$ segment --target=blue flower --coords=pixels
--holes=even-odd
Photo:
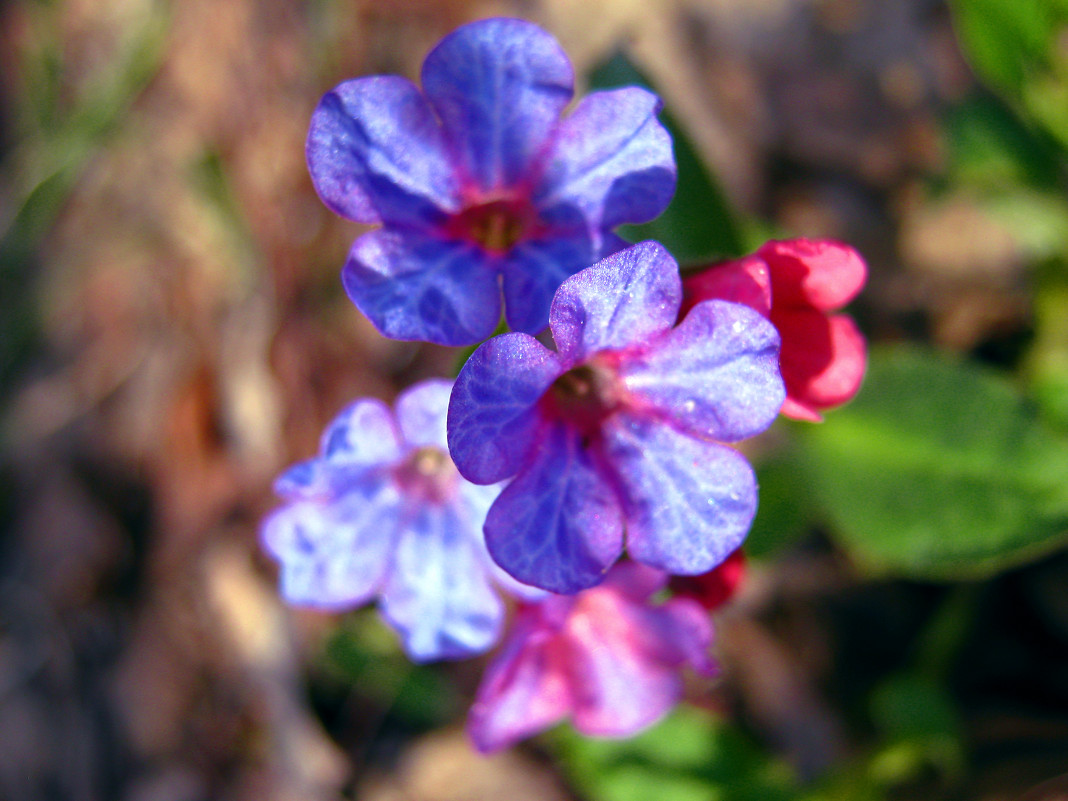
[[[519,597],[531,597],[532,589],[519,586],[494,565],[486,553],[481,531],[486,512],[500,488],[474,485],[459,476],[446,450],[445,420],[451,382],[431,379],[414,386],[397,398],[395,418],[387,406],[374,398],[356,401],[334,420],[323,435],[320,456],[291,467],[276,480],[275,490],[287,503],[267,518],[261,531],[264,548],[281,563],[281,593],[292,604],[331,610],[354,609],[378,596],[382,615],[399,633],[408,656],[417,661],[464,657],[484,652],[496,641],[503,615],[503,604],[490,583],[491,576]]]
[[[422,68],[422,91],[402,76],[377,76],[346,81],[325,95],[313,115],[307,143],[309,170],[319,195],[334,212],[358,222],[382,226],[356,239],[343,270],[343,284],[357,306],[386,337],[462,346],[489,338],[499,322],[503,296],[507,323],[515,330],[536,333],[545,327],[552,294],[565,278],[624,245],[611,231],[621,223],[648,221],[664,210],[675,188],[675,170],[670,137],[656,119],[660,100],[639,87],[590,94],[563,120],[560,115],[573,96],[573,73],[569,60],[552,37],[534,24],[516,19],[490,19],[469,24],[448,35],[427,57]]]
[[[756,508],[756,482],[746,458],[724,443],[742,440],[766,429],[777,416],[785,395],[778,367],[779,337],[771,323],[749,306],[717,300],[701,302],[674,328],[683,295],[677,265],[661,245],[648,241],[617,253],[565,280],[555,295],[549,317],[556,353],[524,333],[495,336],[476,350],[456,380],[448,416],[448,443],[459,472],[474,483],[489,484],[513,478],[490,508],[484,528],[488,548],[495,561],[517,580],[558,593],[571,593],[597,584],[623,550],[624,531],[632,559],[674,574],[696,575],[711,570],[739,546],[748,531]]]

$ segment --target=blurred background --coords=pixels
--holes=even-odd
[[[1068,798],[1068,107],[1068,4],[1061,0],[537,0],[490,2],[455,0],[42,0],[0,4],[0,799],[172,801],[226,800],[515,801],[877,801],[884,799],[1051,801]],[[309,115],[321,94],[346,77],[387,72],[415,77],[425,52],[444,34],[469,19],[502,14],[528,17],[556,34],[577,65],[582,90],[643,80],[665,98],[680,167],[680,191],[665,217],[630,234],[661,238],[685,264],[749,252],[770,236],[836,237],[857,246],[871,265],[870,284],[851,309],[873,346],[869,375],[859,398],[818,427],[779,423],[751,448],[763,488],[743,592],[715,615],[722,678],[690,687],[691,703],[635,741],[584,741],[565,726],[492,760],[473,755],[460,730],[482,663],[410,666],[371,609],[335,617],[286,609],[275,595],[276,570],[257,548],[257,522],[274,503],[269,482],[283,466],[314,454],[321,426],[355,396],[390,398],[415,379],[453,373],[456,351],[382,339],[343,295],[338,272],[358,226],[334,217],[315,197],[302,156]]]

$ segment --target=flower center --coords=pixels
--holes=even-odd
[[[443,503],[451,498],[458,474],[454,465],[447,452],[439,448],[431,446],[425,446],[416,449],[394,469],[394,476],[402,491],[409,496],[433,503]]]
[[[604,366],[587,363],[568,371],[555,380],[544,398],[550,412],[574,426],[587,438],[598,433],[603,421],[623,405],[623,392],[614,371]]]
[[[450,220],[447,229],[450,234],[479,245],[493,254],[500,255],[506,253],[529,233],[533,222],[533,212],[526,203],[513,200],[496,200],[466,208]]]

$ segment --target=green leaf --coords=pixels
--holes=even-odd
[[[777,552],[799,540],[810,530],[815,515],[809,482],[795,452],[791,451],[779,454],[774,458],[758,466],[759,503],[755,519],[744,545],[745,555],[759,559],[774,556]]]
[[[325,643],[324,665],[335,678],[356,688],[361,695],[389,709],[390,715],[420,729],[429,729],[454,719],[458,713],[459,701],[455,690],[435,665],[413,665],[398,647],[395,634],[382,623],[377,613],[367,609],[348,615],[342,624]]]
[[[630,740],[589,739],[564,726],[551,733],[551,741],[577,785],[591,801],[788,801],[796,798],[791,771],[784,764],[765,755],[738,731],[725,722],[695,709],[680,708],[656,726]]]
[[[906,674],[892,677],[879,686],[872,695],[871,704],[873,721],[887,741],[872,758],[869,769],[873,779],[887,786],[916,779],[928,766],[949,777],[959,775],[963,768],[965,756],[956,708],[944,687],[917,676]]]
[[[1055,28],[1060,4],[1041,0],[1022,2],[1018,0],[955,0],[951,5],[959,38],[974,68],[986,80],[998,88],[1019,90],[1036,66],[1044,62],[1049,44]]]
[[[856,400],[805,435],[805,460],[815,489],[839,541],[861,565],[873,572],[934,579],[983,577],[1045,554],[1068,543],[1068,442],[1040,421],[1034,409],[1004,377],[975,365],[908,348],[874,352],[865,386]]]
[[[1061,430],[1068,432],[1068,265],[1062,260],[1055,260],[1042,266],[1035,274],[1034,313],[1035,336],[1029,357],[1028,370],[1032,391],[1042,409],[1044,416]]]
[[[747,243],[722,190],[701,159],[696,149],[671,115],[666,111],[661,113],[660,119],[672,136],[679,180],[674,197],[665,212],[653,221],[638,225],[625,225],[620,228],[619,234],[633,243],[651,238],[664,244],[680,263],[698,263],[743,255]],[[591,72],[590,89],[605,89],[631,85],[642,86],[656,92],[647,79],[622,53],[618,53]]]
[[[1013,105],[1059,140],[1063,148],[1068,146],[1068,52],[1063,43],[1068,23],[1068,2],[1064,0],[956,0],[951,3],[957,31],[962,47],[979,76]]]
[[[946,118],[945,129],[949,147],[948,170],[952,183],[998,194],[1003,193],[1007,187],[1021,185],[1044,190],[1057,190],[1062,166],[1058,153],[1048,140],[1023,124],[1005,105],[990,95],[976,95],[952,110]]]

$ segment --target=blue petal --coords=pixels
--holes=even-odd
[[[677,317],[682,295],[677,263],[658,242],[643,242],[608,257],[564,281],[554,298],[550,312],[550,326],[558,351],[569,361],[580,361],[599,350],[619,350],[634,345],[641,345],[672,327]]]
[[[489,19],[465,25],[447,37],[427,56],[422,69],[422,87],[441,119],[464,176],[483,191],[513,187],[527,179],[532,163],[538,158],[573,91],[573,72],[566,56],[554,38],[532,23],[514,19]]]
[[[616,234],[610,231],[602,231],[601,238],[601,244],[598,259],[599,260],[630,247],[631,243],[623,239]]]
[[[338,214],[362,223],[391,222],[427,227],[459,208],[457,178],[448,158],[440,125],[425,98],[409,80],[392,76],[376,76],[344,82],[323,97],[313,114],[305,150],[314,186],[325,203]]]
[[[401,456],[400,445],[391,410],[382,402],[376,399],[362,399],[351,404],[332,421],[322,435],[320,448],[322,458],[332,465],[346,465],[354,467],[368,467],[391,463]]]
[[[535,335],[548,325],[549,309],[556,290],[564,280],[576,272],[589,266],[595,259],[589,234],[579,219],[564,221],[540,239],[521,242],[512,249],[503,263],[503,287],[506,317],[510,328]]]
[[[450,506],[426,504],[419,509],[399,538],[391,571],[382,593],[381,612],[401,636],[405,650],[412,659],[419,662],[447,658],[461,658],[482,653],[496,641],[503,615],[502,603],[491,587],[481,558],[474,545],[477,532],[470,531],[470,522],[458,517]]]
[[[480,346],[468,360],[458,375],[453,391],[448,416],[448,445],[454,462],[464,477],[477,484],[492,484],[514,475],[520,468],[533,448],[544,424],[537,407],[539,400],[551,384],[565,369],[556,355],[527,334],[512,333],[498,336]]]
[[[262,529],[262,541],[265,549],[279,561],[281,566],[281,594],[289,603],[326,609],[344,609],[356,607],[365,602],[377,592],[388,565],[395,538],[398,497],[387,484],[366,482],[352,487],[343,498],[331,502],[299,501],[282,507],[267,518]]]
[[[406,443],[412,447],[436,447],[447,451],[446,427],[448,408],[453,382],[442,379],[428,379],[410,387],[397,398],[395,405],[397,420]]]
[[[275,494],[288,499],[325,497],[330,494],[329,471],[324,459],[314,458],[294,464],[276,478],[273,487]]]
[[[675,191],[676,171],[670,135],[657,119],[661,104],[657,97],[641,88],[630,87],[588,95],[560,126],[547,160],[547,169],[534,195],[534,203],[544,211],[562,205],[580,208],[593,230],[610,229],[620,224],[647,222],[663,212]]]
[[[779,372],[779,336],[772,324],[748,306],[713,299],[696,305],[680,325],[654,347],[623,360],[618,370],[628,390],[681,429],[700,436],[728,442],[737,441],[760,433],[774,421],[785,398],[785,391]]]
[[[470,345],[491,336],[500,318],[501,308],[500,288],[496,270],[477,248],[457,241],[445,241],[412,231],[379,230],[363,235],[354,244],[342,274],[344,287],[355,304],[385,336],[403,340],[419,340],[454,346]]]
[[[743,456],[727,446],[699,440],[680,433],[661,422],[621,414],[609,420],[603,428],[605,457],[616,471],[623,489],[628,551],[633,559],[674,574],[699,574],[713,569],[743,542],[756,511],[757,491],[754,473]]]
[[[578,433],[558,423],[547,429],[528,465],[505,489],[491,508],[485,524],[486,543],[492,557],[507,572],[520,582],[558,593],[569,594],[598,584],[622,550],[622,517],[618,499],[581,445]]]
[[[495,584],[512,597],[527,601],[541,600],[547,594],[544,590],[521,583],[508,574],[493,561],[486,549],[482,529],[489,509],[503,488],[503,484],[478,485],[462,480],[457,487],[455,506],[459,514],[472,522],[477,533],[476,549],[483,556],[485,567]]]

